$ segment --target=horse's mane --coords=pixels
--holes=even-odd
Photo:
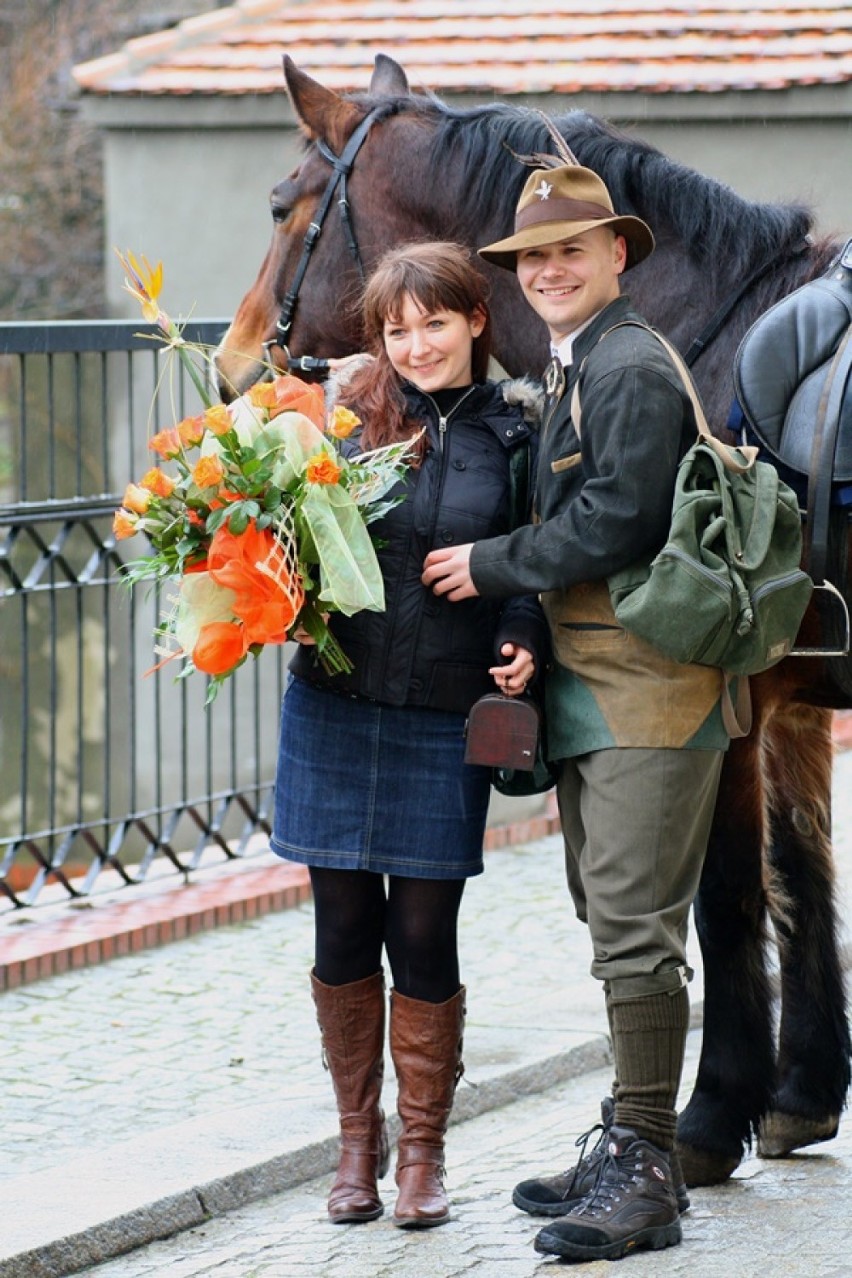
[[[604,178],[618,212],[635,214],[649,221],[659,240],[668,235],[679,240],[691,259],[698,265],[724,260],[737,270],[798,247],[813,227],[813,213],[805,206],[749,202],[724,184],[674,161],[648,143],[628,135],[586,112],[574,111],[553,120],[580,161]],[[430,157],[431,173],[451,170],[464,199],[455,201],[458,213],[475,236],[485,208],[497,213],[503,225],[510,226],[523,182],[530,171],[515,156],[554,151],[554,144],[540,115],[532,109],[501,103],[464,108],[448,106],[435,97],[425,94],[394,100],[398,113],[428,117],[436,126]]]

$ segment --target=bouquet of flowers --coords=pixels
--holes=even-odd
[[[346,458],[338,447],[361,423],[353,413],[339,405],[327,416],[322,390],[290,375],[259,383],[231,404],[212,401],[197,370],[198,349],[183,341],[179,328],[157,305],[163,270],[128,254],[122,260],[128,290],[141,301],[146,318],[156,321],[172,349],[176,349],[206,404],[202,412],[152,436],[148,446],[173,472],[157,464],[127,488],[112,525],[117,540],[146,533],[154,553],[124,566],[128,581],[173,581],[175,588],[167,597],[170,608],[157,630],[157,651],[167,659],[182,658],[181,677],[197,670],[210,676],[208,703],[244,660],[268,644],[281,644],[299,627],[316,643],[320,661],[330,673],[351,671],[352,665],[327,626],[327,613],[384,609],[383,583],[368,525],[396,502],[386,496],[407,469],[411,441]]]

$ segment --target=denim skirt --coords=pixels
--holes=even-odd
[[[393,707],[318,688],[292,677],[283,700],[271,846],[280,857],[316,867],[359,870],[425,879],[459,879],[482,873],[482,848],[490,790],[490,769],[464,764],[464,715],[413,707]]]

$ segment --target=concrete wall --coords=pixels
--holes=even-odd
[[[112,247],[130,248],[166,265],[165,306],[180,314],[193,309],[196,316],[230,315],[257,273],[270,238],[269,191],[297,162],[303,146],[286,99],[274,98],[120,100],[89,98],[84,105],[91,119],[103,129],[105,154],[107,294],[112,314],[134,315],[134,305],[121,291],[121,273],[111,254]],[[618,94],[539,99],[537,103],[553,113],[576,107],[590,110],[646,138],[671,156],[725,182],[750,199],[810,202],[816,207],[820,229],[844,236],[852,231],[852,91],[852,85],[783,92],[681,97]]]

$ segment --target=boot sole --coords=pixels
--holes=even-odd
[[[562,1200],[552,1203],[544,1203],[523,1197],[515,1190],[512,1196],[513,1205],[529,1215],[553,1218],[565,1216],[580,1201],[580,1197],[569,1200]],[[690,1202],[685,1185],[679,1187],[676,1191],[678,1210],[681,1215],[689,1210]]]
[[[668,1226],[643,1230],[625,1239],[597,1247],[570,1242],[548,1232],[545,1227],[534,1240],[534,1249],[541,1254],[553,1254],[573,1260],[619,1259],[640,1249],[660,1250],[680,1243],[682,1239],[680,1224],[676,1222]]]

